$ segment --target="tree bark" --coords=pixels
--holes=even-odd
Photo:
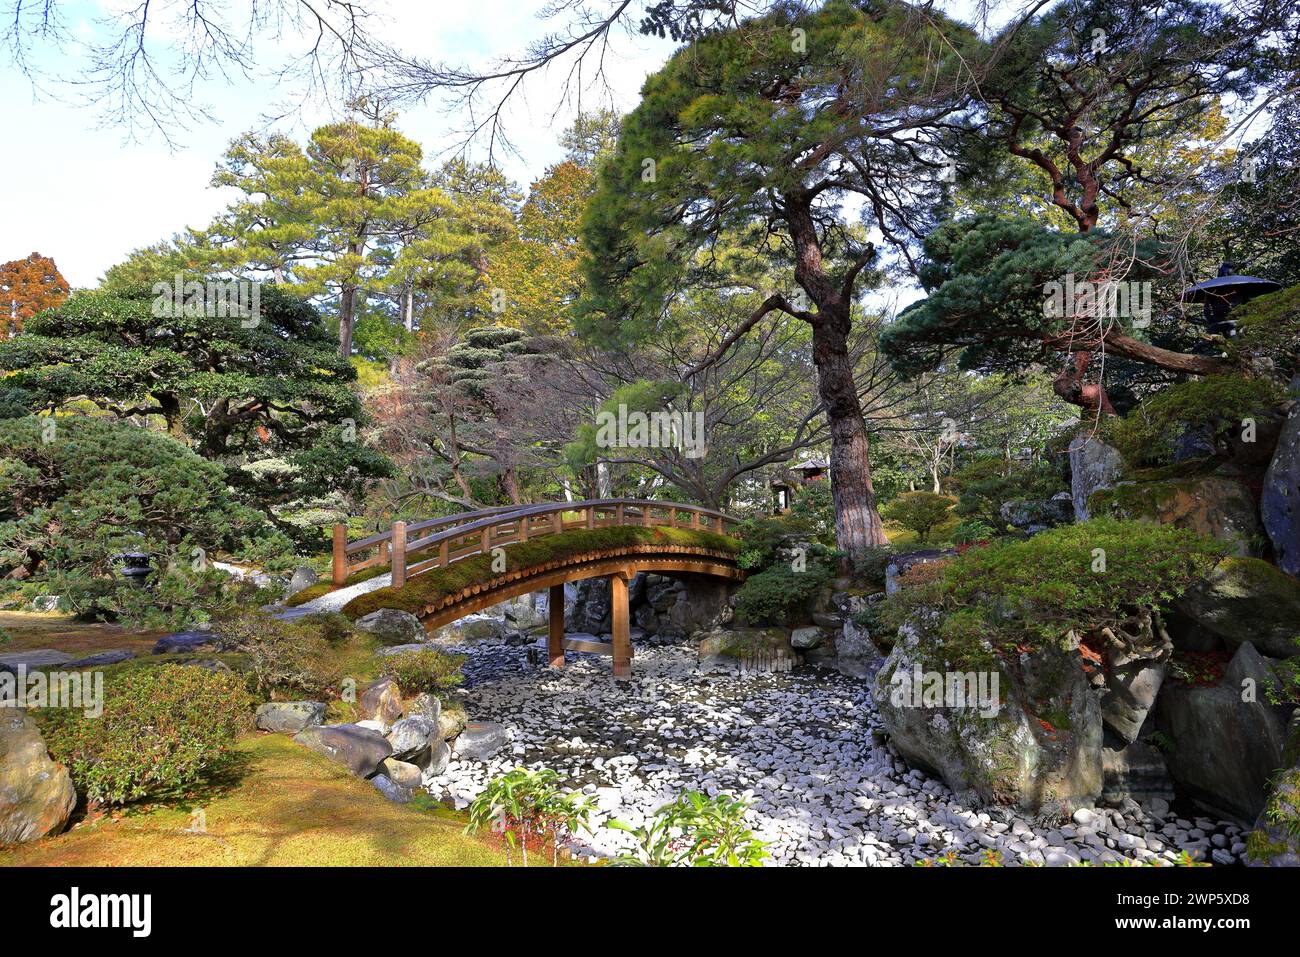
[[[888,543],[877,508],[869,461],[869,441],[859,399],[848,344],[851,322],[852,285],[856,270],[840,285],[825,272],[820,244],[811,212],[811,197],[799,194],[787,194],[784,213],[796,248],[796,279],[817,307],[817,314],[803,316],[813,327],[813,359],[818,372],[818,391],[825,408],[831,437],[830,478],[836,517],[836,541],[849,566],[863,558],[868,550]]]
[[[830,473],[832,496],[835,508],[837,543],[851,564],[864,557],[867,550],[888,543],[877,508],[869,460],[869,440],[859,402],[847,342],[848,310],[845,304],[843,317],[837,320],[824,314],[821,321],[814,326],[813,342],[815,363],[818,370],[818,391],[827,411],[831,437]]]

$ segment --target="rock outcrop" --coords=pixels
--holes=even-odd
[[[988,647],[981,662],[968,668],[950,663],[951,654],[928,628],[911,625],[903,627],[885,664],[876,677],[875,700],[892,745],[911,763],[935,774],[960,793],[973,793],[985,801],[1012,805],[1035,813],[1062,814],[1093,803],[1103,790],[1102,723],[1099,693],[1092,688],[1072,638],[1021,654],[1016,662],[998,662]],[[948,685],[955,685],[960,698],[954,696]],[[985,695],[978,694],[983,679]]]
[[[1264,689],[1275,680],[1266,662],[1249,642],[1239,648],[1216,686],[1195,686],[1173,683],[1163,689],[1157,705],[1157,727],[1168,743],[1165,755],[1170,772],[1180,790],[1207,808],[1246,821],[1254,821],[1263,809],[1269,779],[1282,764],[1285,735],[1284,720],[1278,708],[1268,702]]]
[[[1271,462],[1265,475],[1260,504],[1262,523],[1272,545],[1278,566],[1289,575],[1300,576],[1300,401],[1292,407],[1282,430]],[[1300,393],[1300,376],[1291,382],[1292,393]]]
[[[76,794],[67,768],[51,759],[44,740],[34,720],[22,708],[0,707],[0,846],[22,843],[58,833],[64,828],[76,803]]]
[[[1264,654],[1278,659],[1300,655],[1300,582],[1264,561],[1252,558],[1231,557],[1221,562],[1204,581],[1190,588],[1177,602],[1179,610],[1203,629],[1219,637],[1233,650],[1248,641]]]
[[[1259,555],[1262,532],[1252,492],[1244,479],[1227,469],[1204,474],[1191,474],[1180,477],[1127,480],[1092,495],[1087,506],[1091,514],[1110,514],[1120,518],[1143,519],[1194,531],[1230,545],[1239,556]]]
[[[1070,447],[1069,457],[1071,474],[1071,498],[1076,521],[1085,521],[1090,518],[1089,499],[1097,491],[1109,488],[1119,479],[1123,469],[1123,460],[1120,452],[1085,431],[1075,438]]]
[[[356,628],[370,634],[383,643],[389,645],[400,645],[420,642],[426,639],[426,633],[418,618],[408,612],[396,609],[385,608],[377,610],[358,619],[355,624]]]

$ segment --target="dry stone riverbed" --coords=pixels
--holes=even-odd
[[[953,851],[963,863],[979,863],[989,851],[999,852],[1004,864],[1104,863],[1123,859],[1172,861],[1182,849],[1219,864],[1237,863],[1245,851],[1243,830],[1233,824],[1170,809],[1164,802],[1078,812],[1072,822],[1045,823],[1003,808],[966,805],[942,783],[908,767],[879,738],[881,727],[866,682],[807,667],[777,675],[697,674],[694,648],[679,646],[637,646],[632,681],[616,684],[609,675],[609,659],[571,653],[564,672],[529,664],[527,649],[489,640],[467,646],[465,703],[472,720],[499,722],[509,730],[513,743],[484,761],[454,758],[444,774],[426,781],[431,794],[464,807],[492,778],[517,766],[550,767],[598,800],[597,823],[616,818],[637,827],[658,807],[688,789],[741,796],[751,803],[749,818],[758,837],[769,842],[773,863],[788,865],[908,865]],[[608,856],[631,843],[629,834],[596,826],[577,848],[583,855]]]

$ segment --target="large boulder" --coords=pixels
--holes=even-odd
[[[1003,503],[1000,507],[1000,514],[1004,522],[1018,529],[1041,529],[1070,523],[1075,518],[1071,495],[1062,492],[1061,496],[1046,500],[1036,499],[1017,499]]]
[[[468,722],[462,732],[456,737],[452,751],[458,759],[484,760],[507,746],[510,741],[510,733],[504,726],[491,722]]]
[[[366,615],[356,621],[356,628],[372,635],[378,640],[387,645],[400,645],[420,642],[426,639],[426,633],[418,618],[408,612],[396,609],[382,608]]]
[[[1289,726],[1286,760],[1288,766],[1276,776],[1265,807],[1256,821],[1254,830],[1247,839],[1247,864],[1251,866],[1275,866],[1300,867],[1300,708],[1292,714]]]
[[[1170,743],[1165,754],[1170,773],[1181,790],[1207,809],[1245,821],[1255,821],[1264,806],[1268,780],[1282,764],[1286,728],[1279,708],[1267,702],[1266,689],[1275,679],[1266,662],[1248,642],[1240,646],[1217,686],[1196,686],[1172,683],[1165,685],[1157,703],[1156,719],[1158,729]]]
[[[1300,655],[1300,582],[1266,562],[1255,558],[1231,557],[1219,563],[1205,580],[1188,589],[1177,603],[1180,611],[1203,629],[1222,638],[1233,650],[1248,641],[1269,657],[1282,658]]]
[[[579,581],[576,586],[574,602],[566,614],[566,630],[600,635],[610,633],[612,617],[612,597],[608,581],[603,578],[593,578]]]
[[[422,715],[415,715],[398,720],[387,736],[394,758],[418,764],[435,741],[441,741],[437,719],[431,719]]]
[[[75,805],[76,795],[67,768],[51,759],[36,723],[22,708],[0,707],[0,846],[22,843],[58,833],[64,828]]]
[[[935,629],[922,623],[901,627],[893,649],[876,678],[874,698],[891,743],[909,763],[938,776],[957,792],[1036,813],[1063,814],[1093,803],[1103,790],[1101,751],[1103,735],[1099,697],[1082,668],[1077,643],[1071,634],[1003,662],[985,644],[967,667],[950,663],[954,652],[940,640]]]
[[[159,638],[153,649],[153,654],[186,653],[211,647],[220,640],[220,636],[215,632],[206,630],[194,630],[170,634]]]
[[[313,701],[298,701],[296,702],[270,702],[259,706],[256,712],[256,727],[260,730],[276,733],[297,733],[310,726],[323,724],[327,708],[326,703]]]
[[[1086,431],[1077,435],[1070,447],[1069,456],[1071,475],[1071,500],[1076,521],[1087,521],[1090,517],[1088,500],[1097,491],[1109,488],[1118,480],[1123,470],[1123,458],[1118,451]]]
[[[320,578],[313,569],[306,567],[299,567],[294,570],[291,575],[285,591],[285,599],[289,598],[317,583]]]
[[[774,628],[741,628],[719,629],[704,634],[698,641],[697,648],[699,662],[698,667],[702,673],[721,672],[732,672],[740,670],[746,662],[769,661],[778,658],[787,658],[794,662],[799,660],[787,629]]]
[[[502,603],[494,609],[504,620],[507,627],[520,631],[526,632],[546,627],[548,623],[548,608],[549,602],[547,592],[536,592],[519,596]]]
[[[505,621],[501,618],[487,615],[471,615],[437,629],[430,634],[430,639],[437,644],[445,646],[454,646],[485,641],[497,640],[503,638],[507,630]]]
[[[364,690],[358,703],[358,709],[363,719],[376,721],[385,728],[390,728],[402,715],[402,701],[399,687],[390,677],[373,683]]]
[[[314,751],[346,767],[359,777],[370,777],[392,753],[390,744],[381,733],[372,729],[360,727],[355,724],[309,726],[294,736],[294,740]]]
[[[1300,576],[1300,403],[1295,403],[1284,425],[1271,462],[1265,475],[1260,504],[1262,523],[1272,544],[1278,565],[1290,575]],[[1293,391],[1300,391],[1300,376],[1291,382]]]
[[[840,591],[831,598],[841,622],[840,629],[834,639],[836,654],[835,666],[841,673],[851,677],[867,677],[875,673],[884,661],[884,656],[872,639],[869,628],[864,622],[871,604],[871,596]]]
[[[703,575],[685,574],[680,577],[676,600],[659,618],[659,635],[668,638],[688,638],[700,632],[730,624],[734,613],[729,601],[735,589],[733,584],[725,580]]]
[[[1164,477],[1122,482],[1091,497],[1088,507],[1093,515],[1110,514],[1120,518],[1143,519],[1187,529],[1229,544],[1241,556],[1257,554],[1262,536],[1254,498],[1249,485],[1239,476],[1225,471],[1169,478]]]
[[[1108,641],[1105,651],[1107,662],[1104,678],[1104,689],[1101,701],[1103,723],[1123,744],[1131,744],[1136,740],[1154,705],[1163,682],[1174,647],[1159,615],[1153,613],[1139,617],[1130,634],[1121,633]]]
[[[1156,799],[1167,801],[1175,798],[1174,785],[1163,754],[1145,738],[1127,744],[1108,742],[1103,745],[1102,752],[1103,790],[1101,798],[1108,803],[1117,804],[1127,798],[1143,803]]]
[[[943,561],[955,555],[956,550],[937,550],[932,549],[894,555],[885,570],[885,591],[887,596],[895,595],[902,586],[901,580],[909,571],[918,566]]]

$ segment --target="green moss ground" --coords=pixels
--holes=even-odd
[[[505,855],[487,840],[463,834],[464,816],[442,808],[393,804],[363,780],[280,734],[245,737],[226,771],[183,802],[143,809],[78,825],[64,834],[0,852],[0,866],[482,866],[505,865]],[[205,832],[192,832],[193,810],[203,809]]]

